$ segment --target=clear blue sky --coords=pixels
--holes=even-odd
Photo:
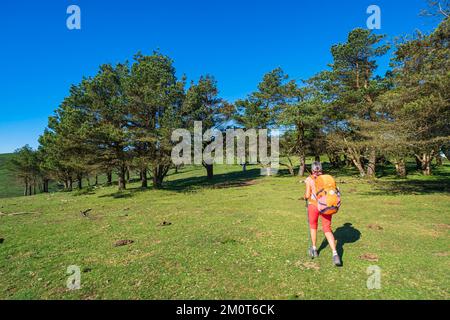
[[[189,79],[196,79],[202,74],[213,74],[218,81],[222,97],[232,101],[252,92],[264,73],[281,66],[293,79],[305,79],[325,68],[331,60],[329,49],[332,44],[345,41],[348,32],[357,27],[366,27],[366,9],[371,4],[378,4],[382,11],[382,28],[379,32],[387,34],[389,38],[412,33],[417,29],[428,31],[436,26],[436,20],[419,16],[420,10],[426,8],[426,0],[325,0],[321,1],[287,0],[188,0],[180,1],[126,0],[122,1],[92,0],[41,0],[37,1],[3,0],[0,4],[0,71],[0,153],[10,152],[26,144],[36,147],[38,137],[45,128],[48,117],[67,94],[70,84],[79,82],[83,76],[95,75],[98,65],[105,63],[115,63],[129,59],[139,50],[148,53],[157,48],[174,59],[178,74],[186,74]],[[81,7],[82,29],[70,31],[66,26],[66,9],[71,3]],[[379,61],[382,72],[387,69],[388,58]]]

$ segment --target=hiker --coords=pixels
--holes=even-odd
[[[317,247],[316,248],[318,223],[319,216],[321,217],[322,227],[326,238],[332,251],[332,257],[333,263],[337,266],[341,266],[341,261],[336,249],[335,240],[331,227],[332,215],[322,214],[319,213],[318,204],[315,187],[315,181],[322,173],[322,167],[321,163],[316,161],[311,165],[311,175],[306,180],[306,191],[304,196],[304,200],[307,200],[307,208],[312,247],[308,250],[312,258],[317,258],[318,254]]]

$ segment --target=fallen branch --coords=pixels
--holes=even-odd
[[[34,214],[39,214],[39,212],[22,212],[6,213],[0,212],[0,216],[15,216],[19,215]]]
[[[93,210],[90,208],[83,211],[80,211],[80,214],[84,217],[88,217],[88,213]]]

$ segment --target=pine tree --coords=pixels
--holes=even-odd
[[[450,61],[449,57],[450,53],[449,41],[450,37],[450,18],[445,18],[436,30],[429,35],[417,34],[416,39],[402,43],[398,47],[394,59],[395,88],[389,94],[389,105],[393,116],[399,123],[403,123],[408,129],[407,141],[419,164],[424,175],[431,175],[431,165],[433,158],[438,157],[441,150],[450,140]]]

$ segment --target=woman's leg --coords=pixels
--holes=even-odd
[[[314,205],[309,205],[308,208],[308,214],[310,230],[312,245],[315,249],[316,246],[317,238],[318,220],[319,214],[317,207]]]
[[[317,236],[317,229],[310,229],[310,230],[312,245],[315,249],[316,248]]]
[[[326,237],[330,247],[334,254],[335,251],[336,253],[336,247],[335,240],[334,236],[332,232],[326,232],[325,234],[325,238]]]
[[[332,216],[330,215],[321,215],[322,225],[323,230],[325,234],[325,236],[328,242],[330,247],[334,254],[336,252],[336,248],[335,239],[331,228],[331,224]]]
[[[336,249],[335,239],[331,228],[331,224],[332,216],[330,215],[321,215],[322,225],[325,235],[332,251],[332,257],[334,265],[338,266],[342,266],[342,263]]]

